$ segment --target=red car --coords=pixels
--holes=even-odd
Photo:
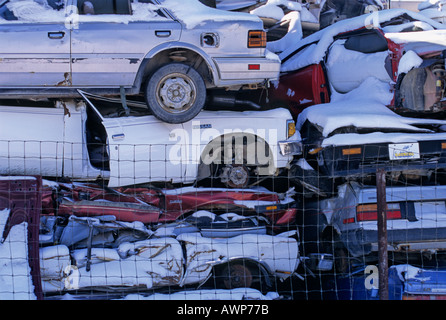
[[[446,104],[444,100],[445,86],[445,74],[446,26],[415,12],[397,9],[389,9],[340,21],[301,40],[279,54],[282,63],[280,80],[271,87],[269,93],[269,105],[288,107],[295,117],[307,106],[329,102],[333,94],[344,94],[356,88],[368,77],[374,77],[389,84],[389,91],[393,93],[393,98],[387,105],[397,112],[410,112],[433,113],[445,110]]]
[[[297,209],[294,200],[286,193],[271,192],[264,189],[257,190],[249,189],[201,188],[188,187],[177,189],[132,188],[103,188],[97,184],[91,183],[57,183],[57,187],[53,186],[44,186],[42,193],[42,214],[67,216],[74,215],[79,217],[113,215],[117,220],[129,222],[139,221],[145,224],[152,224],[173,222],[183,218],[199,210],[207,210],[218,213],[235,212],[248,216],[261,216],[267,219],[273,228],[277,227],[286,226],[294,221]]]

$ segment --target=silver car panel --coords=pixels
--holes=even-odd
[[[133,86],[138,71],[147,53],[153,48],[168,42],[178,40],[181,33],[181,24],[166,18],[160,18],[164,21],[133,22],[125,23],[105,23],[100,21],[94,22],[96,17],[103,19],[103,16],[96,16],[84,22],[81,15],[78,27],[72,30],[72,46],[71,50],[73,86],[86,88],[91,87],[115,87],[124,86],[129,87]]]
[[[70,31],[66,29],[62,21],[54,24],[13,24],[0,27],[0,37],[2,44],[0,47],[0,87],[62,86],[68,84],[66,81],[69,75],[70,69]]]
[[[119,93],[119,87],[127,87],[127,93],[135,94],[140,93],[141,86],[147,75],[144,71],[145,63],[163,50],[176,49],[190,49],[202,57],[210,70],[210,75],[213,81],[208,86],[227,87],[258,83],[262,83],[269,79],[277,79],[280,67],[280,62],[267,56],[265,48],[247,48],[248,30],[263,29],[262,20],[234,15],[233,20],[215,21],[203,17],[203,22],[194,27],[186,27],[183,21],[161,6],[153,16],[153,21],[143,21],[138,14],[128,15],[109,14],[91,15],[77,15],[77,0],[62,0],[66,9],[58,11],[40,7],[39,2],[25,1],[11,2],[6,5],[16,8],[21,3],[24,10],[26,4],[43,11],[39,18],[28,13],[19,16],[19,20],[5,20],[0,17],[0,40],[4,45],[0,47],[0,89],[3,97],[44,95],[49,96],[78,96],[74,88],[97,89],[98,93]],[[218,41],[215,45],[207,45],[202,41],[204,33],[210,35]],[[260,64],[260,70],[246,70],[249,63]]]

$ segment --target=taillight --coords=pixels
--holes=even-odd
[[[364,204],[356,206],[356,217],[350,217],[343,220],[343,224],[348,224],[357,222],[366,221],[376,221],[378,216],[377,204]],[[399,203],[388,203],[386,211],[387,217],[388,220],[397,219],[402,219],[402,215]]]
[[[378,211],[377,208],[377,204],[366,204],[362,205],[358,205],[356,209],[356,222],[365,221],[372,221],[377,220],[377,215]],[[401,219],[402,216],[399,203],[388,203],[386,211],[387,217],[388,220],[395,219]]]
[[[266,38],[266,32],[262,30],[250,30],[248,33],[248,48],[266,48],[267,41]]]

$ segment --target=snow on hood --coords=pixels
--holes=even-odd
[[[403,14],[406,14],[415,19],[426,23],[438,29],[446,29],[446,26],[427,17],[418,13],[412,11],[400,9],[390,9],[379,11],[340,21],[321,30],[305,38],[298,42],[289,45],[287,49],[280,54],[279,58],[283,61],[281,71],[284,72],[296,70],[312,64],[318,64],[324,57],[335,36],[341,33],[350,31],[366,27],[373,28],[373,26],[390,20]],[[298,53],[293,55],[296,50],[305,46],[308,46]],[[283,60],[292,54],[292,57],[285,61]]]
[[[429,133],[431,139],[433,134],[429,129],[421,129],[413,125],[422,124],[431,124],[446,125],[446,120],[441,120],[425,119],[405,117],[399,115],[395,113],[387,107],[392,98],[392,94],[388,89],[388,84],[380,81],[375,78],[368,78],[357,88],[346,94],[334,94],[330,103],[315,105],[304,109],[299,115],[296,124],[296,128],[300,130],[305,121],[307,120],[321,128],[323,137],[327,137],[335,130],[342,127],[353,126],[359,128],[376,128],[377,133],[369,134],[338,134],[324,140],[323,145],[343,145],[354,144],[359,141],[363,143],[381,142],[387,139],[394,139],[401,138],[401,134],[389,133],[379,133],[380,128],[391,128],[414,132],[419,139],[421,133]]]

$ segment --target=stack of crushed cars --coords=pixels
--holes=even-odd
[[[187,287],[197,289],[211,281],[213,289],[239,290],[235,288],[255,288],[259,294],[272,289],[276,280],[289,278],[294,274],[300,262],[296,228],[289,228],[294,221],[296,210],[292,190],[281,194],[262,189],[185,188],[177,189],[133,188],[107,188],[91,183],[58,183],[38,178],[22,181],[23,177],[2,177],[0,194],[2,213],[6,214],[3,239],[7,239],[12,228],[20,223],[27,223],[28,231],[27,243],[32,280],[37,298],[84,297],[103,296],[104,292],[117,298],[136,292],[148,294],[149,290],[168,288],[169,292],[180,291]],[[21,201],[25,192],[27,199],[37,199],[31,206]],[[31,212],[26,207],[39,208]]]

